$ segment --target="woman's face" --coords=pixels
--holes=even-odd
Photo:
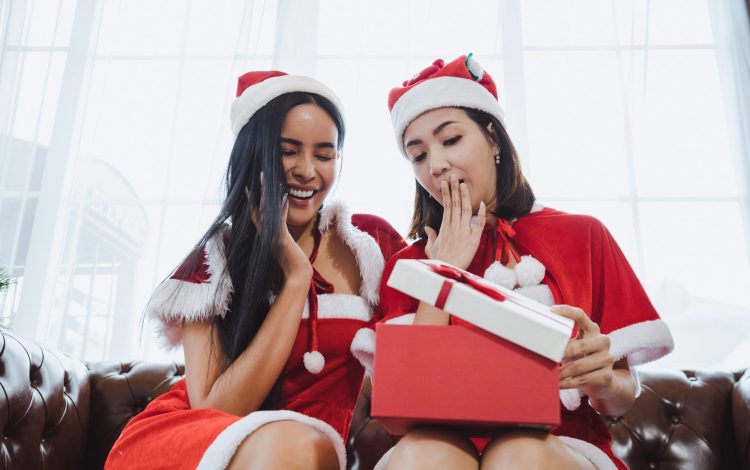
[[[442,201],[440,185],[441,181],[450,182],[450,176],[455,175],[462,182],[466,183],[470,194],[473,213],[477,212],[482,200],[490,210],[495,206],[496,196],[496,177],[494,156],[497,152],[497,148],[490,140],[487,132],[469,117],[464,110],[457,108],[440,108],[426,112],[413,121],[405,130],[403,142],[417,180],[437,201]]]
[[[286,116],[281,133],[281,152],[286,181],[290,190],[288,195],[289,205],[287,220],[288,226],[305,226],[314,219],[336,178],[338,153],[337,148],[338,130],[332,118],[320,106],[313,104],[302,104],[291,109]]]

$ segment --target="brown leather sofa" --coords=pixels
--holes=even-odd
[[[0,469],[100,469],[109,450],[128,420],[183,376],[184,366],[176,364],[159,364],[143,362],[85,364],[47,350],[32,342],[19,339],[9,332],[0,329],[0,430],[2,439]],[[708,371],[666,371],[641,373],[643,391],[632,410],[623,417],[608,421],[615,441],[615,451],[634,469],[750,469],[750,369],[735,373]],[[369,469],[394,442],[387,433],[368,416],[370,391],[368,382],[362,393],[356,409],[348,444],[350,467],[357,469]]]

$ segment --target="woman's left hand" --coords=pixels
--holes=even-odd
[[[613,367],[615,359],[610,352],[610,338],[600,332],[599,326],[589,318],[582,309],[565,305],[557,305],[552,307],[553,312],[571,319],[575,322],[579,330],[577,337],[570,340],[566,348],[560,371],[560,389],[579,389],[592,398],[603,398],[612,394],[614,386],[614,376]]]

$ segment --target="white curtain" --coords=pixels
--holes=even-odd
[[[0,83],[0,264],[18,280],[0,299],[2,318],[16,330],[83,359],[168,358],[155,345],[148,324],[141,334],[140,315],[152,288],[193,245],[215,214],[221,199],[221,177],[232,145],[227,118],[237,76],[248,70],[275,68],[317,76],[342,96],[348,125],[342,174],[335,192],[357,211],[380,214],[405,234],[415,187],[411,171],[395,147],[386,105],[387,92],[438,57],[450,59],[471,51],[496,80],[512,136],[539,200],[558,209],[595,214],[611,229],[674,333],[678,349],[655,366],[748,367],[750,319],[749,101],[748,18],[742,0],[509,0],[429,1],[260,0],[250,1],[22,0],[2,3]]]

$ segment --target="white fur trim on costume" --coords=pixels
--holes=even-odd
[[[381,457],[372,470],[387,470],[388,466],[391,456],[396,446],[393,446]]]
[[[397,100],[391,111],[391,118],[398,147],[404,156],[406,156],[403,140],[404,132],[407,126],[421,114],[434,109],[446,107],[464,107],[484,111],[504,122],[504,113],[497,99],[482,85],[474,81],[458,77],[445,76],[426,80],[416,85]]]
[[[674,341],[667,325],[663,320],[659,319],[634,324],[611,332],[607,335],[610,339],[610,353],[617,360],[626,357],[631,375],[636,383],[636,397],[640,396],[641,388],[640,380],[636,366],[659,359],[674,349]]]
[[[617,470],[616,466],[609,456],[600,449],[589,442],[567,436],[557,436],[564,444],[591,462],[597,470]]]
[[[335,200],[330,202],[326,202],[321,213],[319,225],[319,230],[323,233],[334,227],[343,240],[354,252],[361,275],[362,282],[359,294],[372,304],[377,304],[379,300],[379,292],[380,282],[385,262],[379,246],[374,238],[368,234],[356,228],[351,221],[351,214],[343,201]]]
[[[346,470],[346,457],[345,446],[342,438],[334,428],[324,421],[299,413],[288,410],[270,410],[253,412],[230,425],[219,434],[204,453],[196,470],[223,470],[227,467],[240,444],[257,429],[266,424],[279,421],[294,421],[312,427],[327,437],[331,442],[337,454],[341,470]]]
[[[350,350],[353,356],[358,360],[365,370],[367,375],[372,376],[374,361],[375,343],[376,335],[374,330],[370,328],[360,328],[355,334],[351,343]]]
[[[517,282],[522,287],[534,286],[541,283],[544,277],[546,269],[544,265],[531,255],[523,255],[518,264],[513,268]]]
[[[410,313],[395,317],[385,321],[386,324],[407,325],[411,325],[415,322],[416,313]]]
[[[256,112],[275,98],[284,94],[292,92],[306,92],[320,95],[331,101],[339,111],[343,113],[343,107],[339,99],[331,89],[311,77],[296,75],[285,75],[269,78],[249,87],[232,103],[230,115],[232,131],[235,139],[243,127]]]
[[[498,285],[512,290],[516,284],[516,276],[515,272],[498,261],[494,261],[486,270],[484,274],[484,278]]]
[[[674,347],[674,341],[667,325],[663,320],[659,319],[634,324],[614,331],[607,334],[610,339],[610,354],[617,360],[627,358],[630,373],[636,383],[636,397],[640,395],[641,390],[639,377],[636,366],[658,359],[671,352]],[[570,410],[578,409],[583,393],[576,389],[560,390],[560,398],[564,406]]]
[[[543,304],[543,305],[550,306],[554,305],[554,298],[550,289],[545,283],[531,286],[515,288],[515,292]]]
[[[225,270],[226,262],[222,231],[208,241],[205,248],[207,269],[209,276],[208,282],[196,283],[168,278],[159,284],[152,295],[146,307],[146,318],[156,322],[161,345],[166,348],[173,348],[178,346],[182,340],[182,327],[184,322],[204,321],[216,316],[224,317],[233,289],[232,282]]]
[[[360,320],[366,322],[372,319],[374,309],[373,306],[360,296],[345,294],[337,294],[322,294],[318,295],[318,319],[345,319]],[[309,305],[306,300],[303,311],[302,318],[305,319],[309,318]]]
[[[636,366],[656,360],[671,352],[674,348],[674,342],[670,331],[666,323],[660,319],[633,324],[608,333],[610,340],[610,353],[618,360],[627,356],[629,366]]]
[[[303,362],[306,369],[309,372],[313,374],[317,374],[321,372],[325,366],[325,359],[323,355],[318,351],[308,351],[303,354]]]
[[[578,389],[564,389],[559,391],[560,400],[564,407],[568,410],[573,411],[579,408],[581,403],[581,399],[584,393]]]

